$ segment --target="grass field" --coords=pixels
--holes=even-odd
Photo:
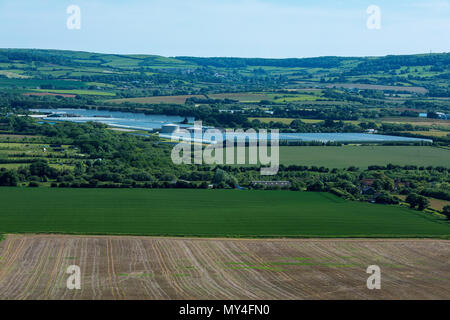
[[[440,211],[442,211],[443,207],[447,205],[450,205],[450,201],[442,200],[429,197],[428,196],[428,200],[430,201],[430,208]],[[405,200],[407,196],[405,195],[395,195],[399,198],[404,201],[406,201]]]
[[[381,122],[387,123],[402,124],[410,124],[415,126],[434,127],[440,127],[448,129],[450,129],[450,121],[441,119],[421,118],[399,117],[387,117],[385,118],[380,118]]]
[[[332,88],[356,88],[360,89],[381,90],[402,91],[406,91],[416,93],[424,94],[428,92],[428,90],[422,87],[408,86],[396,86],[378,85],[364,84],[354,83],[348,84],[350,83],[334,83],[329,85],[325,87]]]
[[[402,207],[378,205],[359,202],[348,202],[328,193],[309,193],[278,191],[195,190],[95,189],[7,188],[1,188],[0,193],[0,233],[63,233],[96,234],[162,235],[181,236],[260,237],[447,237],[450,233],[450,225],[441,219]]]
[[[205,99],[204,95],[177,95],[173,96],[159,96],[147,97],[133,98],[129,98],[117,99],[107,100],[107,102],[117,104],[129,102],[130,103],[153,104],[167,103],[168,104],[184,104],[188,98],[197,97],[195,98]]]
[[[400,165],[435,166],[447,166],[450,162],[450,151],[445,149],[423,146],[345,146],[341,147],[280,147],[280,163],[287,165],[292,164],[313,166],[322,166],[330,168],[345,168],[351,166],[356,166],[362,168],[371,165],[385,165],[390,163]]]
[[[408,133],[416,134],[418,135],[434,137],[447,137],[450,133],[450,132],[430,130],[431,131],[408,131]]]
[[[271,96],[270,95],[265,93],[251,92],[243,92],[239,93],[231,93],[213,94],[209,94],[208,96],[213,99],[228,99],[237,100],[241,102],[258,102],[262,100],[272,100]]]

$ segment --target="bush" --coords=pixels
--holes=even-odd
[[[318,181],[307,185],[307,191],[320,192],[324,191],[325,189],[324,184],[320,181]]]
[[[39,183],[32,181],[30,183],[29,181],[28,187],[39,187]]]
[[[418,210],[423,210],[429,206],[429,200],[425,197],[421,195],[419,195],[415,193],[411,193],[407,196],[406,201],[410,206],[412,208],[418,207]]]
[[[335,195],[344,199],[353,200],[356,198],[351,194],[344,190],[337,188],[334,187],[329,189],[329,192]]]
[[[425,189],[420,192],[421,195],[431,197],[438,199],[450,201],[450,193],[445,191],[429,189]]]
[[[385,193],[382,193],[375,198],[375,202],[381,204],[397,204],[399,203],[397,199]]]
[[[446,216],[447,220],[450,220],[450,205],[447,205],[443,207],[442,215],[443,213]]]
[[[17,186],[18,181],[19,181],[18,177],[16,173],[12,171],[7,171],[3,169],[0,172],[0,186]]]

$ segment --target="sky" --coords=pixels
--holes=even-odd
[[[280,58],[326,56],[377,56],[391,54],[407,54],[437,52],[450,52],[450,0],[242,0],[0,0],[0,48],[34,48],[74,50],[107,53],[132,54],[153,54],[167,56],[192,56],[211,57],[215,56]],[[68,29],[67,20],[73,18],[73,14],[67,13],[67,9],[71,4],[80,8],[80,29]],[[372,4],[380,9],[379,19],[366,11]],[[372,28],[378,20],[380,29],[368,28],[368,18]]]

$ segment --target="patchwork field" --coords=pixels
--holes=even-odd
[[[402,91],[416,93],[424,94],[428,92],[428,90],[422,87],[408,86],[398,86],[376,85],[367,84],[351,83],[334,83],[326,86],[326,87],[331,88],[353,88],[362,89],[379,90]]]
[[[37,136],[15,135],[4,135],[0,134],[0,168],[8,168],[6,169],[18,168],[22,166],[29,166],[33,161],[40,160],[47,161],[51,167],[62,169],[73,169],[77,162],[83,157],[76,148],[70,145],[62,145],[54,148],[50,147],[50,144],[44,142],[42,137]]]
[[[322,166],[330,168],[346,168],[350,166],[356,166],[362,168],[372,165],[386,165],[390,163],[398,165],[437,166],[447,166],[450,161],[450,151],[445,149],[425,146],[356,146],[330,147],[291,147],[280,147],[280,163],[287,165],[292,164],[312,166]]]
[[[263,240],[185,239],[136,237],[67,236],[45,235],[10,235],[0,243],[0,299],[206,299],[210,300],[219,299],[450,299],[450,281],[449,277],[450,243],[444,240],[316,240]],[[366,282],[369,275],[365,271],[369,265],[378,265],[381,270],[381,290],[367,290]],[[65,273],[69,265],[78,265],[81,271],[81,290],[69,290],[66,285],[69,275]]]
[[[326,99],[317,95],[307,94],[282,94],[258,92],[242,92],[240,93],[231,93],[209,94],[208,97],[211,99],[227,99],[236,100],[243,103],[252,103],[264,100],[272,101],[280,103],[287,102],[321,102],[315,100],[319,99],[326,100]],[[157,96],[134,98],[128,98],[108,100],[111,103],[123,103],[127,102],[134,103],[149,103],[147,104],[160,103],[184,104],[187,98],[195,97],[203,99],[207,96],[200,95],[174,95],[172,96]],[[322,101],[322,103],[328,103],[323,101]]]
[[[0,233],[114,234],[180,236],[226,237],[426,237],[437,237],[448,238],[450,234],[450,224],[445,220],[404,207],[381,205],[359,202],[350,202],[327,193],[281,191],[260,191],[173,189],[86,189],[44,188],[5,188],[0,188]]]

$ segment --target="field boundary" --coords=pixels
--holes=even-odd
[[[247,235],[243,236],[235,235],[229,235],[229,236],[221,234],[216,236],[209,234],[171,234],[157,233],[153,234],[139,233],[100,233],[78,232],[45,231],[41,232],[35,232],[18,231],[16,232],[7,232],[6,235],[50,235],[59,236],[63,235],[70,236],[86,236],[90,237],[101,236],[108,237],[112,236],[123,237],[148,237],[186,239],[220,239],[259,240],[287,239],[285,240],[302,239],[306,240],[317,239],[397,239],[409,239],[413,240],[422,239],[431,239],[450,240],[450,234],[434,235],[413,234],[408,236],[402,235],[381,234],[367,235],[286,235],[282,236],[278,235]]]
[[[396,242],[409,241],[414,242],[419,240],[424,241],[448,241],[450,238],[446,239],[427,237],[421,236],[413,238],[407,237],[366,237],[316,237],[284,237],[266,238],[262,237],[252,238],[226,237],[213,237],[209,236],[201,237],[191,236],[193,235],[185,236],[168,236],[146,235],[107,234],[82,234],[60,233],[15,233],[9,232],[2,235],[4,241],[10,236],[20,236],[51,237],[59,238],[62,237],[72,238],[70,237],[85,238],[104,238],[123,239],[124,237],[132,239],[140,239],[147,238],[154,239],[181,240],[218,241],[258,241],[263,242],[268,240],[280,242],[293,241],[293,240],[307,242],[313,241],[328,242],[336,240],[340,241],[344,240],[357,243],[362,240],[366,240],[372,242],[378,242],[376,241],[384,242],[389,241]]]

